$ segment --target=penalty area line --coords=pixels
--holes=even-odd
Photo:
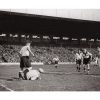
[[[76,75],[81,74],[83,73],[73,72],[67,72],[69,73],[65,72],[43,72],[43,74],[55,74],[64,75],[62,74],[67,75],[78,74]]]
[[[9,88],[5,85],[1,83],[0,82],[0,86],[4,88],[9,91],[13,92],[15,90],[13,90]]]

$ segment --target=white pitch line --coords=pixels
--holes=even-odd
[[[71,75],[75,74],[80,75],[85,75],[93,77],[100,77],[100,75],[94,75],[81,73],[75,72],[68,72],[70,73],[64,72],[45,72],[42,74],[55,74],[64,75],[62,74],[67,75]]]
[[[63,74],[67,75],[76,74],[81,74],[83,73],[73,72],[68,72],[70,73],[64,72],[43,72],[43,74]]]
[[[94,77],[100,77],[100,76],[92,75],[89,76]]]
[[[0,87],[1,86],[8,90],[9,91],[13,92],[14,90],[11,89],[4,85],[5,84],[0,83]]]

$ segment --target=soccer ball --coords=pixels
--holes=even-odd
[[[28,70],[30,71],[26,73],[27,80],[35,80],[39,78],[40,76],[40,72],[37,70]]]
[[[39,72],[42,73],[45,71],[41,68],[39,68]]]

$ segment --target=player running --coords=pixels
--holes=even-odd
[[[56,69],[58,66],[59,59],[57,55],[56,57],[53,58],[53,62]]]
[[[90,68],[90,63],[92,59],[92,54],[85,49],[83,51],[83,62],[84,72],[88,71],[87,72],[87,74],[89,74]]]
[[[31,50],[30,48],[31,42],[32,41],[27,40],[26,43],[26,45],[22,47],[19,53],[20,59],[20,67],[21,71],[19,73],[19,78],[22,79],[23,79],[23,72],[25,68],[30,69],[28,70],[32,69],[30,59],[29,55],[30,57],[30,53],[34,58],[34,55]]]
[[[75,55],[75,59],[77,67],[77,71],[80,72],[80,70],[82,62],[82,59],[83,55],[82,57],[83,53],[79,50],[78,51]]]
[[[97,47],[98,52],[97,59],[97,64],[100,68],[100,47]]]

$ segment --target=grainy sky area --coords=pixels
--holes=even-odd
[[[32,14],[45,15],[52,16],[63,17],[67,18],[82,19],[87,20],[100,21],[100,9],[0,9],[2,10],[15,12],[26,13]]]

